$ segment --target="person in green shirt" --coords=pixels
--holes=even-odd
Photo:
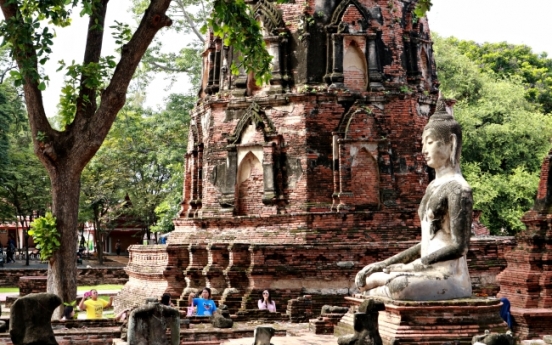
[[[96,289],[92,289],[90,292],[85,293],[84,297],[79,304],[79,310],[86,310],[87,319],[101,319],[103,314],[104,309],[112,306],[113,296],[109,297],[109,303],[101,299],[98,299],[98,293]]]

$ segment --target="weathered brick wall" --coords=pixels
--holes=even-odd
[[[18,284],[19,288],[19,296],[23,296],[27,295],[31,293],[38,293],[47,291],[47,276],[24,276],[19,278]]]
[[[188,281],[180,285],[180,290],[172,288],[172,295],[186,300],[188,291],[208,286],[212,287],[213,299],[220,303],[227,288],[235,289],[235,294],[241,297],[241,309],[256,309],[260,293],[265,289],[269,289],[279,312],[283,312],[288,301],[304,295],[312,295],[311,300],[312,309],[318,313],[324,304],[346,306],[344,297],[355,291],[354,280],[356,273],[366,265],[389,257],[414,245],[418,241],[399,241],[387,242],[376,241],[357,244],[280,244],[212,243],[206,244],[197,243],[188,246],[189,260],[182,268]],[[468,255],[468,262],[474,293],[481,295],[494,295],[499,291],[495,276],[507,266],[504,256],[515,244],[513,237],[474,237]],[[142,303],[146,297],[157,296],[168,290],[170,275],[152,274],[149,266],[137,261],[140,256],[134,255],[134,251],[147,250],[140,246],[130,247],[134,263],[132,270],[127,270],[131,278],[117,299],[118,305],[123,306]],[[164,250],[164,246],[156,246],[158,251]],[[240,277],[238,284],[235,277]],[[181,305],[186,306],[185,300]]]
[[[126,283],[128,279],[128,275],[125,273],[124,268],[119,268],[78,268],[78,274],[77,281],[79,285],[122,284]],[[2,279],[0,279],[0,287],[14,287],[19,286],[19,278],[23,276],[47,276],[47,269],[42,269],[22,268],[20,269],[4,268],[0,270],[0,274],[2,274]]]
[[[260,209],[255,214],[259,216],[303,212],[326,212],[332,209],[332,196],[335,192],[332,161],[339,157],[333,157],[334,144],[332,134],[343,120],[345,110],[338,100],[344,99],[352,103],[359,97],[351,95],[345,97],[330,94],[308,95],[293,94],[288,96],[285,102],[279,100],[257,100],[272,122],[277,133],[281,133],[281,143],[286,161],[279,164],[299,163],[295,172],[288,169],[279,177],[283,178],[281,196],[286,204],[265,205],[262,201],[263,172],[251,153],[239,162],[236,192],[233,198],[238,215],[246,215],[244,208]],[[427,181],[424,164],[420,152],[419,135],[428,118],[418,112],[417,96],[397,94],[384,96],[380,93],[374,100],[386,103],[383,111],[375,108],[371,122],[378,125],[367,125],[368,119],[359,118],[348,127],[347,137],[353,141],[344,143],[340,146],[347,151],[363,146],[354,141],[370,139],[376,150],[370,153],[374,156],[380,186],[376,194],[383,194],[387,202],[382,204],[382,209],[391,208],[398,202],[404,207],[415,207],[420,199]],[[201,169],[203,178],[201,182],[202,191],[197,193],[202,195],[201,206],[197,215],[203,218],[232,218],[234,214],[223,209],[219,203],[222,193],[219,171],[221,165],[226,165],[228,158],[225,136],[233,132],[241,118],[226,113],[225,107],[239,113],[246,110],[239,104],[226,101],[222,103],[203,104],[206,109],[212,107],[211,111],[202,111],[196,114],[208,119],[197,118],[196,123],[206,123],[210,126],[205,129],[208,134],[203,140],[204,149]],[[375,194],[372,190],[362,190],[363,185],[353,187],[350,176],[339,191],[349,192],[354,189],[365,194]],[[239,174],[251,164],[256,167],[253,174],[242,180]],[[349,177],[352,162],[341,160],[342,170],[348,170]],[[244,147],[237,145],[245,151],[252,145],[250,141]],[[193,163],[200,164],[194,158]],[[256,163],[247,163],[248,159]],[[191,182],[185,181],[186,187]],[[250,195],[257,195],[252,200]],[[194,193],[195,187],[190,187]]]
[[[362,15],[357,8],[357,7],[351,4],[347,8],[344,13],[342,17],[342,21],[348,23],[349,23],[349,30],[351,33],[351,29],[356,29],[356,31],[361,31],[354,25],[364,18],[363,17]]]
[[[170,293],[173,299],[179,298],[182,291],[186,285],[183,273],[183,268],[187,267],[190,261],[190,258],[188,246],[160,245],[147,246],[137,245],[129,246],[129,263],[125,270],[129,277],[128,281],[114,302],[116,312],[126,308],[137,306],[143,304],[147,298],[160,298],[163,293]]]
[[[405,207],[400,213],[391,211],[347,213],[320,213],[314,214],[302,213],[275,215],[267,217],[258,217],[254,216],[227,218],[180,219],[175,221],[180,229],[171,234],[169,242],[174,245],[207,241],[216,242],[275,243],[330,243],[355,243],[368,241],[404,241],[419,239],[420,233],[416,209],[409,209]]]

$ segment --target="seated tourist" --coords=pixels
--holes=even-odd
[[[70,320],[74,319],[75,313],[74,307],[72,306],[65,306],[62,318],[59,320],[63,321]]]
[[[196,316],[211,316],[217,309],[215,303],[211,298],[211,291],[209,287],[204,287],[199,298],[190,297],[192,301],[191,306],[197,308]]]
[[[160,303],[167,306],[174,307],[174,305],[171,301],[171,297],[169,293],[164,293],[161,298],[161,302]]]
[[[270,294],[268,290],[264,290],[262,293],[261,297],[258,301],[258,308],[261,310],[267,310],[270,312],[276,312],[276,307],[275,303],[271,298]]]

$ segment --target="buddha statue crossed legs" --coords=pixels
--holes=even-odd
[[[444,102],[440,99],[435,112],[424,129],[422,137],[422,153],[428,165],[435,169],[435,179],[428,185],[418,210],[421,223],[422,234],[420,243],[386,260],[370,264],[357,273],[355,283],[365,295],[386,297],[398,300],[431,301],[470,297],[472,293],[471,283],[466,260],[470,240],[472,219],[472,191],[460,172],[460,156],[462,139],[460,126],[445,110]]]

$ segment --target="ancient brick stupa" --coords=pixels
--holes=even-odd
[[[505,256],[509,266],[497,277],[500,283],[500,292],[498,296],[507,298],[511,303],[511,312],[513,319],[515,333],[522,339],[529,339],[538,338],[552,333],[552,183],[552,150],[544,160],[542,166],[539,186],[535,203],[532,209],[523,216],[522,221],[526,226],[526,230],[522,231],[516,236],[517,246]]]
[[[192,290],[210,285],[217,301],[226,303],[232,310],[255,307],[260,291],[270,289],[283,313],[288,300],[304,295],[311,295],[315,307],[339,301],[354,288],[354,275],[367,264],[385,258],[418,242],[420,232],[417,208],[430,177],[421,152],[421,134],[437,98],[438,85],[427,18],[417,18],[413,12],[417,0],[387,0],[299,1],[287,4],[259,0],[249,2],[262,26],[267,49],[272,56],[272,78],[267,85],[257,86],[250,74],[231,75],[228,66],[237,59],[237,53],[212,37],[203,54],[204,71],[200,99],[193,112],[185,164],[185,177],[182,208],[167,246],[130,247],[131,258],[127,271],[130,277],[118,300],[119,306],[134,304],[146,296],[159,296],[165,291],[184,301]],[[476,281],[481,274],[497,274],[496,268],[481,265],[471,275]]]

